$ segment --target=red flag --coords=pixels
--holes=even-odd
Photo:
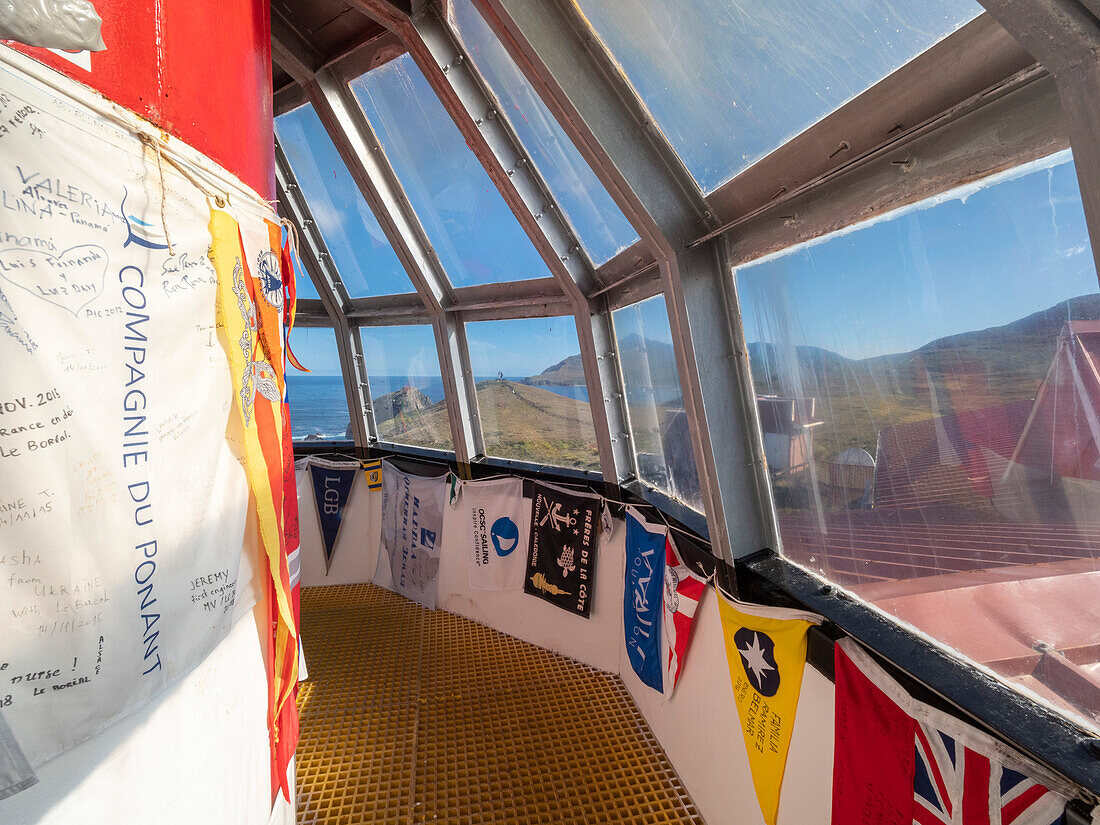
[[[911,717],[865,675],[845,652],[845,640],[835,645],[835,732],[832,809],[832,825],[911,825],[913,808],[914,743],[916,724]]]
[[[1074,789],[1006,745],[961,720],[912,698],[853,641],[845,638],[835,646],[836,722],[834,756],[833,825],[864,825],[868,822],[906,825],[1058,825]]]

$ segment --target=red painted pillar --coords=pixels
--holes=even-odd
[[[265,0],[217,0],[213,3],[190,0],[97,0],[95,6],[103,20],[102,32],[107,51],[63,56],[49,50],[9,44],[103,93],[218,162],[267,199],[274,199],[274,174],[269,3]]]

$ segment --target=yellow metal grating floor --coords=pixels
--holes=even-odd
[[[303,589],[302,628],[310,679],[300,685],[301,734],[297,766],[300,825],[357,825],[361,823],[475,825],[486,823],[630,823],[643,824],[704,822],[620,679],[444,611],[429,611],[382,588],[364,584]]]

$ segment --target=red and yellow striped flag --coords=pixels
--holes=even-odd
[[[227,353],[235,394],[233,432],[239,433],[241,458],[250,487],[266,566],[265,586],[269,607],[269,731],[271,739],[273,795],[280,786],[290,800],[285,771],[297,743],[297,723],[294,699],[297,682],[297,625],[288,566],[285,528],[285,461],[292,461],[292,451],[288,458],[284,436],[289,437],[289,419],[284,408],[285,377],[283,371],[282,325],[278,309],[256,295],[263,290],[250,271],[238,222],[230,213],[212,208],[210,226],[212,241],[210,257],[217,276],[217,326],[220,340]],[[268,222],[269,241],[276,260],[281,258],[281,232],[278,225]]]

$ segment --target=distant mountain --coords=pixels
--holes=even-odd
[[[646,338],[633,332],[619,340],[618,346],[622,369],[628,384],[635,383],[630,379],[647,374],[651,386],[661,388],[674,388],[679,385],[674,350],[671,344]],[[585,382],[581,355],[570,356],[545,370],[538,375],[525,378],[522,383],[533,386],[547,385],[564,386],[583,386]]]
[[[578,353],[570,356],[545,370],[540,374],[523,379],[522,383],[530,386],[549,385],[564,386],[585,385],[585,379],[581,357]]]
[[[373,405],[376,423],[380,424],[398,417],[404,413],[426,409],[434,404],[429,397],[419,390],[409,386],[406,386],[398,390],[373,400]]]

